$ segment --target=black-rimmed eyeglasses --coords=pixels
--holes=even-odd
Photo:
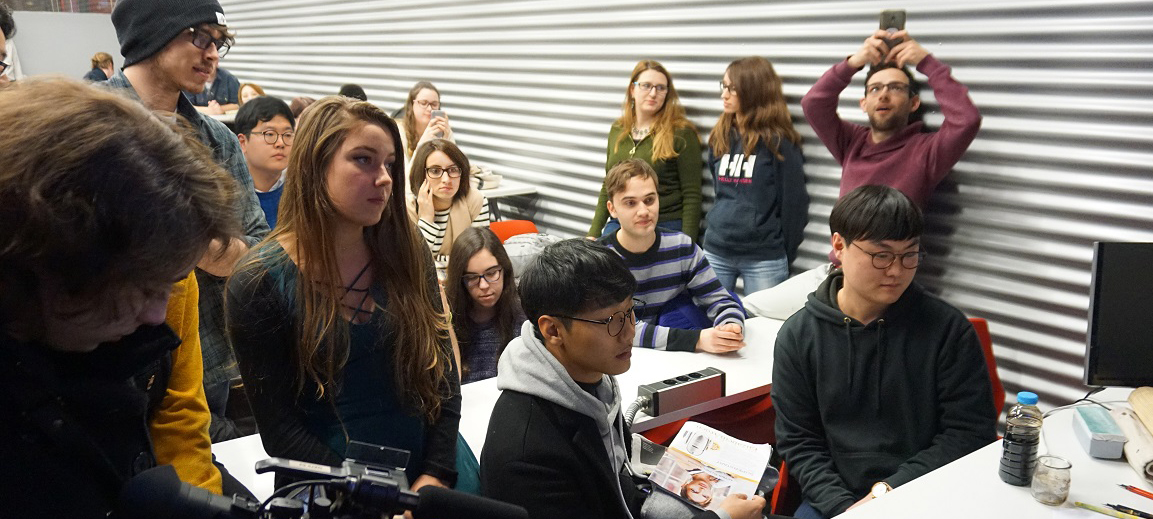
[[[666,93],[668,89],[667,85],[648,83],[650,82],[634,82],[633,84],[639,88],[643,93],[648,93],[655,89],[658,95]]]
[[[426,168],[426,175],[431,178],[440,178],[443,174],[447,173],[450,178],[459,178],[462,174],[462,169],[458,166],[454,165],[447,168],[436,166]]]
[[[195,27],[191,27],[186,30],[192,35],[191,43],[198,48],[202,50],[207,50],[211,44],[215,47],[220,58],[225,57],[230,49],[230,44],[227,39],[217,38],[204,30]]]
[[[278,139],[281,139],[286,146],[291,146],[294,136],[294,132],[290,130],[283,133],[279,133],[274,130],[269,129],[259,133],[267,144],[271,145],[275,145]]]
[[[627,321],[635,325],[635,310],[637,306],[644,307],[646,303],[644,301],[634,298],[632,306],[626,310],[613,313],[609,318],[602,320],[596,320],[560,315],[556,315],[555,317],[575,320],[595,324],[601,324],[606,325],[609,335],[614,337],[620,334],[623,330],[624,326]]]
[[[876,252],[871,252],[862,248],[855,242],[851,243],[871,257],[871,262],[874,267],[881,270],[889,268],[896,260],[899,257],[903,267],[907,269],[916,269],[926,256],[928,254],[923,250],[898,254],[886,251]]]
[[[497,283],[501,279],[503,268],[499,266],[495,266],[480,274],[469,273],[462,275],[462,281],[466,287],[474,287],[479,286],[481,278],[491,285]]]
[[[0,75],[4,74],[9,66],[6,62],[0,61]]]

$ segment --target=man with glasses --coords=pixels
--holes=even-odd
[[[111,14],[124,60],[123,69],[102,85],[139,101],[150,110],[173,113],[186,119],[196,131],[199,140],[212,150],[214,159],[232,174],[245,196],[240,210],[245,237],[226,243],[214,242],[195,268],[199,287],[199,323],[203,360],[205,394],[212,414],[211,437],[215,442],[239,436],[235,425],[225,417],[230,380],[239,376],[233,354],[224,333],[223,304],[223,283],[241,256],[268,233],[268,227],[253,189],[253,184],[236,136],[221,123],[198,113],[182,91],[200,92],[233,41],[222,8],[216,0],[120,0]]]
[[[528,265],[520,280],[520,296],[528,321],[523,324],[521,336],[510,343],[499,360],[497,384],[503,391],[494,407],[481,458],[481,494],[527,508],[530,517],[541,519],[640,517],[646,497],[632,482],[627,469],[628,450],[619,388],[614,377],[628,370],[631,364],[636,282],[619,256],[604,247],[583,239],[570,239],[549,246]],[[730,495],[721,505],[732,519],[759,519],[764,498]],[[700,512],[697,516],[717,518],[716,512]]]
[[[960,311],[912,282],[925,254],[921,247],[922,213],[911,198],[890,186],[866,185],[852,191],[836,202],[830,217],[833,250],[841,264],[808,299],[807,304],[784,323],[776,339],[771,394],[777,414],[775,429],[779,451],[800,486],[805,499],[795,518],[833,517],[982,447],[996,438],[996,420],[990,381],[981,346],[970,322]]]
[[[868,38],[857,52],[826,72],[802,99],[804,114],[812,128],[843,168],[840,189],[841,196],[862,185],[877,184],[895,187],[911,197],[923,209],[932,193],[968,148],[979,130],[981,117],[968,94],[967,88],[952,77],[950,67],[939,61],[903,30],[891,35],[880,29]],[[837,113],[839,95],[865,65],[871,65],[860,107],[868,115],[869,127],[841,120]],[[938,131],[929,133],[920,121],[911,123],[910,118],[920,107],[919,87],[906,65],[910,65],[926,76],[945,119]],[[885,39],[896,44],[890,49]]]
[[[293,140],[295,120],[289,106],[277,97],[259,96],[245,103],[236,114],[235,124],[238,139],[252,177],[256,194],[270,229],[275,227],[279,202],[282,194],[286,168]]]

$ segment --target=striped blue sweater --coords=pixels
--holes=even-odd
[[[637,328],[633,345],[661,350],[694,351],[701,331],[672,328],[657,325],[666,304],[687,290],[693,301],[715,326],[730,323],[743,325],[744,313],[738,303],[720,283],[700,248],[692,243],[691,239],[683,233],[658,229],[658,237],[649,249],[639,254],[631,253],[619,244],[615,233],[602,237],[599,241],[620,254],[638,282],[636,298],[645,302],[645,306],[637,308]]]

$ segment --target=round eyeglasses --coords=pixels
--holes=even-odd
[[[554,317],[570,319],[595,324],[601,324],[606,325],[609,335],[614,337],[618,335],[623,331],[626,321],[635,325],[636,320],[635,315],[635,311],[638,306],[643,308],[646,304],[644,301],[634,298],[632,306],[626,310],[613,313],[610,317],[604,320],[596,320],[560,315]]]
[[[443,174],[447,173],[450,178],[459,178],[462,174],[462,169],[458,166],[454,165],[447,168],[443,168],[438,166],[434,166],[426,168],[426,175],[430,178],[441,178]]]
[[[871,262],[874,267],[881,270],[889,268],[899,257],[902,267],[909,269],[914,269],[919,267],[919,265],[928,254],[923,250],[898,254],[886,251],[878,252],[871,252],[866,250],[853,242],[852,244],[865,253],[871,256]]]
[[[265,142],[270,145],[275,145],[278,139],[281,139],[286,146],[291,146],[294,136],[294,132],[290,130],[283,133],[279,133],[270,129],[260,132]]]
[[[499,266],[495,266],[480,274],[467,273],[462,276],[462,281],[466,287],[478,287],[482,278],[489,284],[494,284],[501,280],[503,268]]]

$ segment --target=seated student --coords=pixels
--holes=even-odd
[[[314,103],[317,101],[314,98],[305,96],[300,96],[293,99],[290,103],[290,108],[294,116],[298,121],[305,110]]]
[[[602,246],[583,239],[570,239],[551,245],[535,258],[521,276],[520,292],[527,319],[519,338],[509,344],[499,363],[498,387],[503,390],[493,410],[481,459],[481,490],[483,495],[525,507],[533,519],[640,518],[643,505],[656,502],[635,486],[627,467],[628,453],[620,390],[614,377],[630,369],[636,282],[619,256]],[[697,517],[759,518],[765,499],[735,494],[724,499],[720,516],[717,512],[698,512]]]
[[[97,52],[91,59],[91,69],[82,77],[85,80],[96,82],[105,81],[114,75],[115,71],[113,59],[111,55],[105,52]]]
[[[609,213],[620,222],[620,229],[597,240],[620,254],[638,282],[637,296],[644,304],[637,308],[637,331],[633,346],[666,350],[726,353],[743,347],[743,328],[744,314],[739,304],[721,284],[698,246],[694,245],[690,237],[680,232],[658,229],[659,199],[656,173],[648,163],[640,159],[628,159],[617,164],[607,174],[604,184],[608,199],[607,206]],[[687,292],[701,314],[705,316],[712,327],[703,330],[672,328],[658,325],[658,319],[664,310],[676,304],[674,300]]]
[[[912,199],[892,187],[866,185],[849,192],[835,204],[830,217],[833,250],[842,263],[808,299],[807,305],[785,322],[777,337],[772,378],[772,400],[777,412],[775,427],[779,451],[802,488],[804,500],[795,517],[813,518],[834,516],[881,496],[888,491],[988,444],[996,438],[996,420],[989,377],[982,350],[971,324],[961,312],[912,281],[925,254],[921,246],[922,214]]]
[[[446,116],[433,117],[433,111],[442,109],[439,90],[429,81],[418,81],[409,91],[403,110],[403,119],[397,122],[402,131],[402,142],[408,167],[406,171],[406,181],[411,170],[413,153],[424,144],[434,139],[441,138],[455,142],[453,131]]]
[[[185,92],[196,109],[202,113],[219,115],[227,112],[236,111],[239,107],[239,100],[240,82],[235,76],[217,64],[214,68],[203,90],[197,93]],[[219,58],[223,58],[228,50],[219,51]]]
[[[200,383],[198,348],[186,349],[164,320],[176,316],[167,303],[174,289],[196,292],[192,269],[215,239],[226,243],[240,234],[235,183],[192,134],[127,98],[74,81],[30,79],[0,90],[0,221],[17,224],[0,226],[0,404],[7,414],[0,422],[0,484],[4,517],[104,518],[116,506],[120,488],[128,479],[162,461],[176,465],[181,477],[220,492],[220,480],[208,458],[207,411]],[[173,422],[153,424],[157,392],[162,399],[161,410]],[[173,371],[140,379],[168,357]],[[161,438],[184,438],[185,444],[168,442],[152,447]],[[183,312],[196,316],[195,302]],[[178,387],[196,396],[175,395]],[[195,320],[187,328],[195,335]],[[199,451],[199,461],[188,456]]]
[[[498,237],[489,228],[471,227],[463,232],[454,243],[446,271],[446,289],[447,300],[452,313],[452,323],[460,345],[462,384],[490,378],[497,376],[497,361],[507,344],[520,335],[521,325],[525,320],[517,292],[512,264]]]
[[[252,178],[256,194],[270,229],[276,226],[279,203],[282,195],[285,175],[294,136],[295,120],[288,105],[279,99],[262,95],[242,105],[235,118],[235,129]]]
[[[435,139],[421,146],[413,156],[412,174],[409,183],[413,197],[409,198],[409,216],[418,226],[433,256],[448,254],[456,238],[468,227],[487,227],[490,222],[489,201],[477,190],[472,187],[470,180],[470,165],[468,159],[453,142],[442,139]]]
[[[339,88],[338,95],[340,95],[362,101],[367,101],[367,94],[361,86],[356,84],[344,84]]]
[[[247,102],[254,98],[266,95],[262,87],[254,83],[244,83],[240,85],[239,94],[239,105],[242,106]]]

